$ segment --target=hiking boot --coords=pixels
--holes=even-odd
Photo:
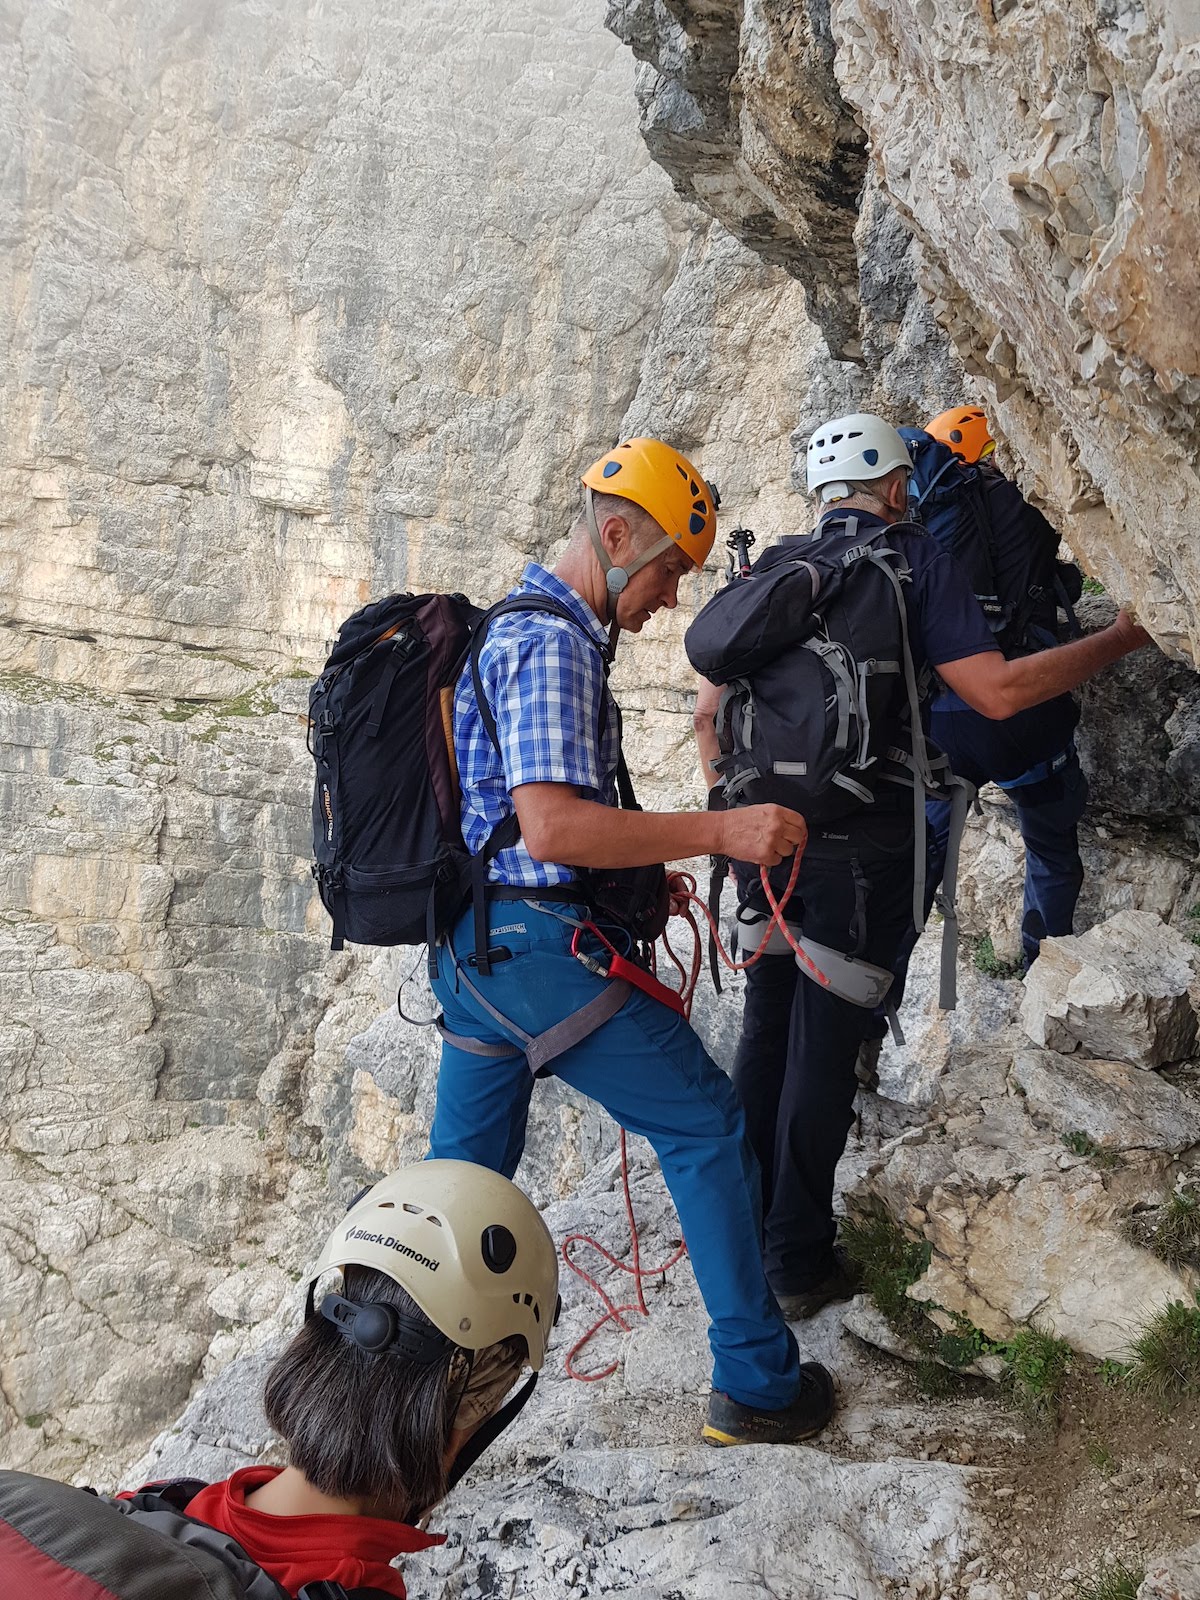
[[[860,1290],[862,1278],[861,1270],[847,1255],[843,1248],[835,1245],[833,1249],[836,1264],[834,1270],[809,1289],[795,1293],[774,1294],[785,1321],[789,1322],[811,1318],[828,1304],[852,1298]]]
[[[867,1093],[878,1093],[880,1081],[878,1067],[883,1041],[882,1037],[864,1040],[860,1046],[855,1066],[855,1074],[861,1091]]]
[[[706,1444],[719,1447],[764,1443],[788,1444],[802,1441],[818,1434],[828,1425],[835,1408],[835,1391],[831,1375],[821,1364],[813,1362],[800,1365],[800,1390],[795,1400],[783,1410],[769,1410],[740,1404],[722,1392],[713,1390],[710,1395],[707,1421],[701,1433]]]

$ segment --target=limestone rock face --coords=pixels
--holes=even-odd
[[[1194,1167],[1200,1144],[1200,1100],[1132,1066],[1028,1049],[1017,1052],[982,1047],[960,1053],[940,1079],[926,1122],[886,1142],[847,1197],[850,1208],[872,1199],[932,1243],[930,1267],[909,1293],[967,1318],[994,1339],[1007,1339],[1032,1319],[1096,1358],[1125,1359],[1131,1338],[1155,1307],[1192,1294],[1191,1277],[1168,1266],[1130,1240],[1126,1222],[1135,1209],[1158,1203],[1171,1188],[1178,1169]]]
[[[1027,488],[1040,494],[1075,550],[1121,602],[1132,600],[1164,646],[1194,658],[1200,582],[1191,530],[1196,502],[1200,367],[1194,312],[1200,160],[1200,26],[1190,4],[1096,7],[1066,0],[1047,7],[1010,0],[971,8],[941,0],[832,0],[825,47],[817,9],[780,0],[650,5],[611,4],[612,22],[652,66],[640,81],[646,139],[682,191],[689,188],[736,231],[747,211],[746,190],[753,180],[771,253],[811,287],[815,307],[835,276],[840,317],[827,319],[834,353],[848,352],[846,300],[854,293],[845,218],[861,147],[844,121],[847,107],[863,131],[884,192],[917,241],[921,284],[968,368]],[[814,152],[824,151],[825,179],[812,186],[833,205],[824,211],[806,196]],[[833,265],[813,271],[813,254]]]
[[[1194,1052],[1197,1036],[1197,1018],[1190,992],[1197,980],[1196,947],[1147,911],[1124,911],[1079,936],[1046,939],[1026,979],[1021,1011],[1022,1024],[1035,1043],[1068,1052],[1081,1048],[1084,1053],[1151,1069],[1184,1059]]]
[[[1189,1600],[1200,1592],[1200,1543],[1148,1563],[1145,1577],[1137,1592],[1136,1600]]]
[[[838,90],[833,74],[834,43],[827,4],[780,5],[758,0],[737,8],[719,2],[696,10],[674,0],[609,0],[606,23],[643,63],[637,82],[646,147],[672,178],[679,193],[714,215],[764,260],[786,267],[807,285],[809,314],[825,333],[833,355],[859,355],[857,264],[853,235],[865,164],[865,138]]]
[[[807,518],[792,490],[793,428],[818,374],[831,403],[854,403],[862,374],[829,362],[799,284],[680,201],[637,137],[632,63],[588,0],[541,0],[518,17],[496,3],[458,12],[439,3],[205,6],[184,27],[166,0],[112,8],[73,0],[62,8],[8,7],[0,18],[0,341],[0,561],[6,598],[0,640],[0,790],[11,825],[0,849],[4,964],[0,1448],[13,1464],[94,1474],[177,1409],[204,1360],[209,1378],[238,1350],[280,1275],[297,1274],[349,1187],[425,1146],[433,1037],[384,1020],[407,966],[360,951],[333,958],[307,873],[309,784],[303,694],[339,621],[366,599],[399,588],[461,588],[486,601],[511,586],[527,559],[552,556],[577,509],[579,468],[621,434],[670,436],[721,484],[728,510],[770,539]],[[680,644],[688,614],[718,583],[719,559],[678,608],[624,647],[616,672],[631,764],[645,804],[697,803],[689,673]],[[543,1200],[563,1194],[613,1134],[577,1103],[540,1096],[526,1178]],[[954,361],[932,323],[892,296],[873,336],[897,346],[887,377],[922,405],[935,398],[928,372]]]
[[[1075,737],[1081,765],[1089,781],[1091,808],[1127,820],[1137,819],[1161,828],[1192,830],[1200,808],[1200,674],[1152,649],[1133,653],[1082,685],[1078,693],[1082,716]],[[1086,633],[1109,625],[1117,611],[1108,596],[1085,596],[1076,611]]]

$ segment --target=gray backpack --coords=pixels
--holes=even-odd
[[[148,1486],[130,1499],[114,1499],[44,1478],[8,1470],[0,1471],[0,1569],[5,1579],[3,1593],[27,1600],[97,1600],[100,1593],[110,1600],[291,1600],[290,1593],[253,1562],[230,1536],[186,1515],[184,1508],[206,1485],[199,1480],[181,1479]],[[348,1590],[338,1583],[321,1581],[305,1585],[298,1600],[390,1600],[384,1591],[372,1588]]]

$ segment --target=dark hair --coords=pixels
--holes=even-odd
[[[449,1382],[455,1347],[428,1365],[420,1365],[396,1354],[370,1355],[348,1340],[320,1315],[310,1317],[269,1371],[264,1394],[265,1417],[288,1446],[290,1463],[321,1493],[340,1498],[365,1498],[376,1502],[397,1520],[415,1520],[446,1494],[445,1458],[459,1385],[451,1395]],[[427,1320],[406,1291],[384,1273],[362,1266],[347,1266],[342,1293],[353,1302],[390,1304],[403,1315]]]

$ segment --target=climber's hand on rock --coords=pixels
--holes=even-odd
[[[1111,630],[1117,637],[1128,654],[1152,642],[1152,637],[1136,620],[1134,612],[1128,608],[1122,608],[1111,626]]]

